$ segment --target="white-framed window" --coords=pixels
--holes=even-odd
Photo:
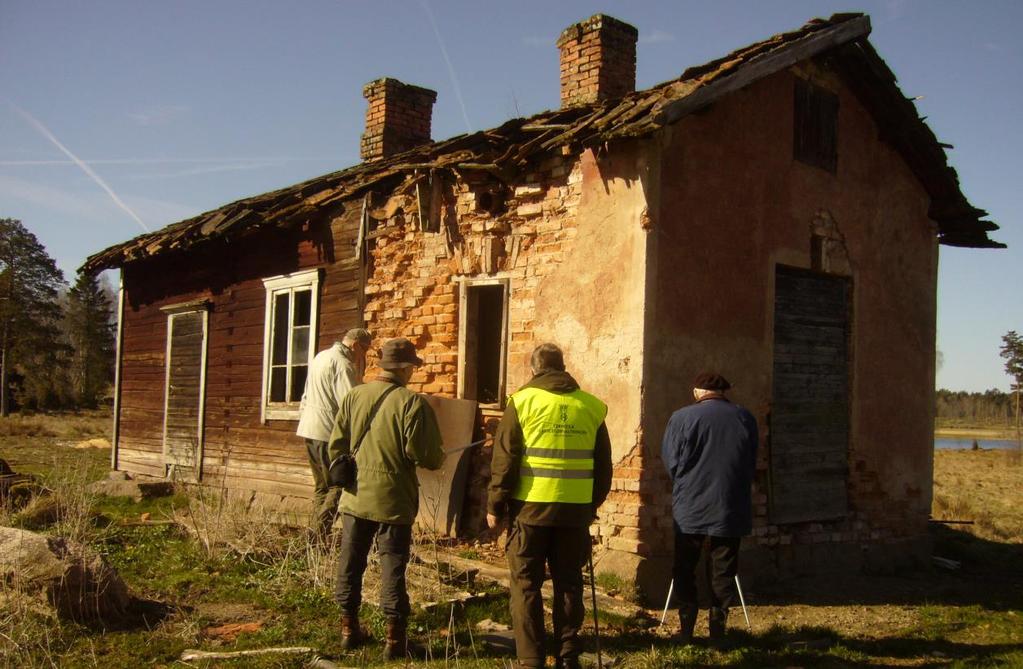
[[[262,395],[262,419],[298,420],[299,407],[309,367],[315,353],[316,325],[318,318],[318,287],[320,271],[316,269],[263,279],[266,295]]]
[[[504,403],[507,355],[509,280],[502,278],[486,278],[480,279],[464,278],[460,280],[460,289],[458,398],[477,400],[482,407],[502,408]]]

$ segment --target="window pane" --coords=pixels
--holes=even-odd
[[[300,401],[304,390],[308,369],[308,365],[297,365],[292,368],[292,386],[290,396],[290,401],[295,402]]]
[[[271,402],[284,402],[286,397],[286,367],[275,367],[271,369],[269,400]]]
[[[295,305],[293,321],[293,326],[308,326],[311,322],[311,318],[312,294],[310,290],[295,290],[294,295]]]
[[[271,332],[272,346],[271,365],[282,365],[287,363],[289,303],[289,293],[282,292],[274,296],[274,303],[273,327]]]
[[[308,360],[309,346],[310,328],[306,326],[304,327],[298,327],[293,330],[292,341],[291,363],[294,365],[301,364],[307,364]]]

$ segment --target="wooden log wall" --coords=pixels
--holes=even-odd
[[[131,472],[164,477],[163,433],[166,380],[167,314],[160,308],[195,300],[209,301],[207,353],[203,480],[224,483],[227,487],[277,495],[311,496],[311,482],[303,441],[294,434],[296,420],[260,421],[266,292],[263,278],[321,267],[317,351],[327,347],[345,330],[363,324],[359,304],[359,265],[353,254],[360,215],[360,202],[346,208],[337,207],[296,230],[270,229],[230,243],[212,242],[204,249],[192,249],[188,254],[172,254],[126,266],[124,276],[126,296],[119,454],[119,468]]]

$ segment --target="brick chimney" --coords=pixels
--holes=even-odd
[[[435,91],[401,82],[392,78],[381,78],[366,84],[363,89],[363,95],[369,102],[366,114],[365,131],[361,138],[361,156],[364,162],[388,157],[431,141],[431,124],[432,108],[437,96]]]
[[[597,14],[588,19],[573,25],[564,30],[557,41],[560,54],[561,103],[563,108],[621,97],[635,90],[637,28],[607,15]]]

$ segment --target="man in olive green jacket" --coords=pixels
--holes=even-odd
[[[380,557],[381,573],[380,602],[388,623],[385,660],[405,658],[408,646],[406,629],[410,608],[405,579],[405,573],[410,554],[411,530],[418,508],[417,466],[432,470],[440,469],[444,460],[440,430],[433,410],[422,397],[404,387],[421,361],[409,339],[391,339],[383,345],[379,364],[384,371],[374,381],[355,388],[342,399],[329,440],[328,453],[331,463],[343,454],[354,453],[357,469],[356,481],[344,489],[340,504],[343,522],[335,597],[342,611],[342,648],[354,648],[365,638],[358,621],[362,582],[369,551],[375,538]]]

